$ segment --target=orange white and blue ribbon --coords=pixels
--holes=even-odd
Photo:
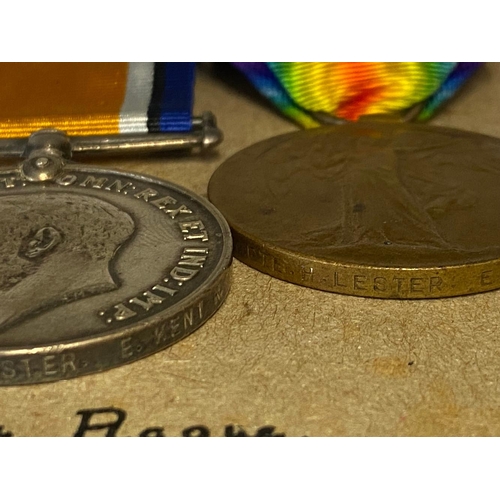
[[[128,133],[167,132],[181,132],[191,130],[195,63],[142,63],[0,63],[0,138],[24,137],[41,128],[58,128],[71,135],[94,135]]]
[[[440,62],[348,63],[320,62],[250,63],[232,63],[242,71],[257,89],[280,109],[282,113],[307,128],[321,125],[320,113],[334,117],[354,121],[365,115],[393,114],[403,112],[417,105],[421,107],[416,116],[417,120],[428,120],[444,102],[451,98],[481,63],[473,62]]]

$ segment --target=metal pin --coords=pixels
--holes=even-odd
[[[221,130],[217,128],[215,117],[212,113],[206,112],[200,117],[192,117],[193,128],[191,131],[182,133],[154,133],[126,134],[91,136],[73,136],[68,138],[69,142],[63,153],[64,157],[69,158],[72,153],[107,153],[118,154],[149,153],[165,151],[199,149],[204,150],[214,147],[222,141],[223,136]],[[7,139],[0,140],[0,157],[12,157],[29,156],[28,145],[29,138]],[[64,133],[52,129],[35,132],[32,136],[51,133],[59,135],[59,140]],[[59,143],[54,149],[61,150]]]

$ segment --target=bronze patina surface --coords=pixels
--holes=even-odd
[[[235,256],[246,264],[280,279],[318,289],[339,293],[380,298],[432,298],[464,295],[500,288],[500,140],[479,134],[424,125],[361,123],[294,132],[262,141],[243,150],[225,161],[212,177],[209,187],[209,199],[219,208],[230,224],[235,241]]]

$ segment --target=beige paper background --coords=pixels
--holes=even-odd
[[[184,428],[194,425],[207,425],[212,435],[223,435],[225,425],[242,425],[249,434],[268,424],[289,436],[500,435],[500,292],[450,299],[411,301],[397,301],[356,298],[307,289],[272,278],[234,261],[232,291],[221,311],[197,332],[171,348],[140,361],[104,373],[44,385],[0,388],[0,426],[18,436],[73,436],[81,420],[76,412],[84,408],[117,407],[127,411],[127,417],[117,435],[136,436],[146,427],[163,427],[165,436],[180,436]],[[297,129],[259,99],[214,76],[210,67],[204,65],[198,73],[195,111],[213,110],[226,137],[217,154],[202,157],[120,160],[98,159],[94,163],[163,177],[205,196],[209,178],[217,166],[230,155],[262,139]],[[457,97],[432,122],[500,137],[500,64],[490,64],[483,68]]]

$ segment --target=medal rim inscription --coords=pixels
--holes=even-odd
[[[330,260],[280,246],[253,233],[241,223],[233,220],[230,206],[221,201],[224,190],[225,176],[232,176],[229,164],[238,160],[239,155],[244,165],[246,152],[257,146],[276,141],[278,145],[299,134],[308,134],[309,130],[302,130],[275,136],[252,145],[233,155],[222,163],[210,180],[208,188],[209,200],[220,209],[231,227],[234,246],[234,256],[242,262],[273,277],[295,284],[324,291],[369,298],[396,299],[430,299],[452,297],[486,292],[500,288],[500,257],[486,260],[447,265],[405,266],[381,266],[337,260]],[[467,136],[481,137],[491,140],[496,140],[500,143],[500,139],[483,134],[459,130],[451,128],[409,124],[387,124],[380,124],[387,127],[413,127],[421,130],[449,134],[454,137]],[[348,124],[347,127],[368,128],[378,123],[363,122],[358,124]],[[383,290],[374,279],[386,284],[392,281],[394,286],[388,286]],[[330,129],[337,131],[345,125],[321,128]],[[244,167],[250,169],[248,162]]]
[[[0,367],[16,372],[16,376],[11,378],[0,377],[0,386],[28,385],[60,381],[101,372],[133,362],[163,350],[188,336],[207,322],[223,304],[229,292],[231,279],[231,269],[233,242],[229,226],[219,210],[207,200],[193,192],[178,185],[157,177],[117,169],[101,168],[78,163],[69,162],[61,174],[68,175],[75,173],[94,175],[114,175],[145,183],[151,186],[157,185],[165,189],[177,192],[190,199],[200,207],[206,210],[217,223],[220,230],[220,241],[221,249],[219,259],[209,275],[195,290],[171,306],[138,321],[78,340],[66,340],[29,347],[8,346],[0,348]],[[200,304],[204,300],[203,316],[199,321],[195,321],[179,335],[166,340],[167,334],[163,335],[163,340],[154,344],[155,331],[173,319]],[[59,365],[66,362],[75,365],[76,360],[82,361],[83,356],[90,360],[68,373],[59,374]],[[6,168],[1,171],[2,176],[11,175],[19,175],[19,170],[14,168]],[[14,366],[21,361],[25,363],[24,375],[18,376]],[[205,309],[206,301],[211,305]]]

